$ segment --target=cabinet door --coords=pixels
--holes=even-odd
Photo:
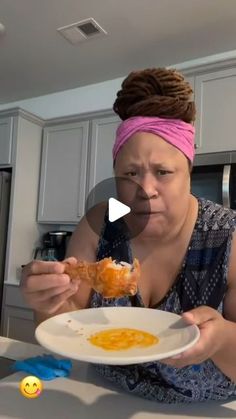
[[[196,133],[198,147],[196,151],[200,153],[218,152],[223,151],[236,150],[235,118],[236,102],[236,68],[234,68],[200,75],[195,77],[195,98],[197,110]]]
[[[106,179],[113,177],[113,167],[112,150],[115,140],[116,130],[120,122],[121,122],[118,116],[112,116],[108,117],[100,118],[92,120],[92,132],[90,146],[89,176],[88,187],[88,193],[100,182]],[[100,200],[94,196],[90,202],[90,206]],[[99,195],[100,195],[102,200],[102,187]],[[104,196],[106,196],[106,191],[104,191]]]
[[[192,96],[192,100],[195,100],[195,77],[193,76],[185,76],[185,80],[189,82],[192,88],[193,92]],[[195,142],[194,147],[196,152],[199,148],[199,139],[197,135],[195,135]],[[194,124],[195,130],[196,128],[197,122],[195,119]],[[198,118],[198,114],[197,112],[196,119]]]
[[[4,165],[11,164],[12,151],[13,131],[13,117],[9,117],[5,118],[0,118],[0,165]]]
[[[17,307],[5,306],[3,312],[4,316],[3,327],[3,336],[14,339],[26,342],[35,343],[37,342],[34,336],[35,330],[34,316],[32,310],[28,310],[22,309]]]
[[[195,77],[193,76],[184,76],[185,80],[189,82],[192,88],[193,92],[193,99],[194,97],[195,81]]]
[[[77,223],[84,213],[86,180],[87,158],[88,136],[88,122],[82,122],[45,128],[43,143],[41,172],[39,202],[38,217],[38,222],[67,223]]]

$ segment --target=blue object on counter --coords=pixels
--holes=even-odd
[[[70,371],[72,367],[72,362],[68,359],[57,359],[53,356],[44,354],[43,356],[38,356],[30,358],[23,360],[19,360],[14,363],[11,368],[15,371],[23,371],[35,376],[43,380],[52,380],[59,377],[65,377],[69,376]]]

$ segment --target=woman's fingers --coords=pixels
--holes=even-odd
[[[55,274],[51,273],[53,274],[48,274],[32,275],[28,276],[26,281],[23,281],[21,285],[22,289],[27,293],[37,292],[43,290],[41,291],[46,290],[54,287],[69,286],[70,282],[70,277],[66,274]]]
[[[62,275],[64,271],[64,266],[62,263],[58,262],[33,261],[24,267],[22,271],[22,278],[20,286],[24,292],[32,292],[53,287],[54,286],[61,286],[69,283],[70,279],[66,275]]]
[[[68,275],[64,273],[65,266],[64,263],[60,262],[33,261],[24,267],[22,276],[21,287],[22,292],[28,304],[35,310],[47,312],[49,314],[54,312],[71,296],[77,291],[80,283],[80,281],[73,282]],[[70,258],[70,263],[74,263],[74,258]]]
[[[78,261],[75,257],[67,257],[69,258],[64,259],[62,263],[66,263],[71,265],[75,265],[79,262]]]
[[[188,324],[197,324],[200,331],[200,338],[192,347],[178,355],[162,360],[162,362],[177,368],[181,368],[188,365],[198,364],[208,359],[212,359],[215,354],[220,350],[224,341],[224,332],[226,328],[225,320],[219,312],[207,306],[201,306],[183,314],[183,317]]]
[[[64,304],[66,300],[72,296],[76,291],[70,289],[68,290],[67,290],[58,295],[56,295],[42,303],[39,303],[39,301],[36,305],[36,310],[40,311],[41,312],[46,312],[50,315],[56,313],[60,307]]]
[[[22,271],[23,277],[31,275],[44,274],[58,273],[59,274],[64,272],[64,266],[62,262],[57,262],[51,261],[53,262],[47,261],[48,262],[38,260],[34,260],[25,266]]]
[[[35,293],[34,298],[36,303],[39,302],[44,302],[52,298],[53,297],[63,293],[68,290],[74,291],[76,292],[78,288],[76,285],[71,283],[70,285],[62,286],[50,288],[46,290],[39,291]]]
[[[182,314],[183,319],[189,324],[193,324],[200,325],[207,321],[209,321],[213,320],[219,316],[219,313],[215,310],[210,307],[206,306],[200,306]]]

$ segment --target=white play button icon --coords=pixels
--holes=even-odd
[[[94,233],[99,237],[104,233],[104,246],[108,246],[105,251],[102,246],[100,251],[110,255],[110,248],[113,248],[112,240],[119,242],[122,236],[130,240],[136,237],[144,231],[149,221],[149,216],[139,216],[134,209],[140,208],[140,204],[147,214],[151,212],[150,204],[151,200],[144,190],[140,185],[129,178],[129,183],[127,183],[127,178],[121,177],[114,177],[103,180],[97,184],[92,189],[86,198],[85,209],[86,220]],[[101,216],[104,216],[103,224],[104,228],[101,234],[101,222],[98,222]],[[124,198],[122,197],[128,197],[128,199]]]
[[[109,198],[108,211],[108,217],[110,222],[113,222],[117,220],[130,212],[132,210],[128,206],[119,201],[114,198]]]

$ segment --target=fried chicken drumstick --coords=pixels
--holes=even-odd
[[[66,263],[65,273],[69,275],[71,279],[79,279],[86,282],[97,292],[101,293],[106,298],[115,298],[130,295],[135,295],[137,292],[137,283],[140,276],[140,265],[137,259],[135,259],[132,265],[125,262],[116,263],[110,256],[94,263],[89,263],[84,261],[80,261],[75,265],[70,265]]]

